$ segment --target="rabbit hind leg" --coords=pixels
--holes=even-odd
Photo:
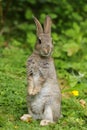
[[[53,116],[51,107],[47,105],[45,108],[43,116],[43,118],[40,123],[41,126],[45,126],[51,124],[49,123],[54,123],[53,120]]]

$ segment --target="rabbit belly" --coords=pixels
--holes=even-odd
[[[59,98],[60,96],[59,91],[57,92],[52,92],[52,88],[49,87],[49,85],[47,89],[47,85],[44,89],[43,87],[39,94],[34,97],[35,98],[31,97],[34,99],[30,101],[30,109],[29,114],[31,114],[34,119],[45,119],[44,113],[47,106],[49,106],[51,108],[53,115],[53,120],[55,121],[60,117],[60,113],[61,107],[60,109],[61,103],[61,99]],[[48,116],[49,118],[49,114],[48,112]]]

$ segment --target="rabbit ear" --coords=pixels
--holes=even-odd
[[[33,17],[37,28],[37,35],[41,34],[42,32],[43,34],[43,29],[40,23],[36,17]]]
[[[46,16],[46,18],[44,24],[44,33],[46,33],[50,35],[51,35],[51,26],[52,22],[50,16]]]

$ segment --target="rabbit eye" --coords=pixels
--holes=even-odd
[[[38,39],[39,43],[40,45],[41,43],[41,39]]]

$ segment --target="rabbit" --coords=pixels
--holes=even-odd
[[[34,50],[31,56],[28,58],[27,63],[27,79],[28,83],[27,92],[27,101],[28,111],[29,115],[25,114],[21,117],[22,120],[26,120],[28,118],[39,119],[41,120],[40,123],[41,126],[48,125],[49,123],[53,123],[57,121],[60,118],[61,114],[61,92],[59,87],[56,73],[53,59],[51,55],[53,51],[53,47],[51,33],[51,27],[52,23],[51,18],[50,16],[46,16],[44,24],[44,28],[43,30],[42,26],[36,17],[34,17],[34,19],[36,26],[36,31],[37,39]]]

